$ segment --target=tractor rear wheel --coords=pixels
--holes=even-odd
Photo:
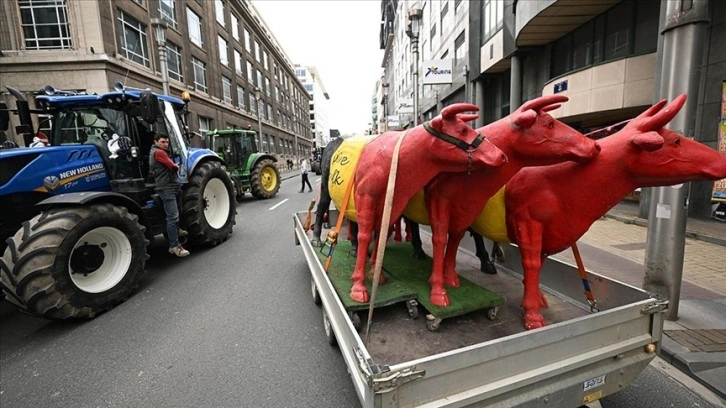
[[[145,237],[145,227],[138,223],[138,217],[125,208],[107,204],[86,205],[50,209],[23,223],[21,228],[8,241],[8,246],[0,262],[0,284],[8,300],[31,314],[51,319],[91,318],[125,300],[136,287],[143,275],[145,262],[148,257],[146,250],[149,242]]]
[[[267,199],[275,197],[280,187],[280,177],[279,172],[273,161],[269,159],[265,159],[257,162],[255,166],[250,173],[251,194],[258,199]]]
[[[182,192],[182,210],[181,217],[183,225],[189,233],[188,239],[191,245],[202,245],[215,246],[227,240],[232,232],[236,214],[235,191],[230,177],[218,162],[209,161],[199,165],[190,176],[188,184]]]

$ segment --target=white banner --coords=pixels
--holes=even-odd
[[[397,101],[396,112],[399,114],[413,114],[414,111],[413,106],[413,102],[412,98],[402,98],[398,103]]]
[[[422,78],[422,82],[424,85],[431,84],[448,84],[452,83],[453,78],[452,59],[441,59],[435,60],[423,61]]]

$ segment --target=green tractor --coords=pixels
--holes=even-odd
[[[249,130],[233,129],[216,130],[205,133],[210,145],[210,149],[217,153],[227,164],[227,170],[233,182],[237,201],[241,201],[246,193],[250,193],[258,199],[267,199],[275,197],[280,187],[280,176],[276,165],[277,159],[272,155],[258,152],[256,141],[256,132]]]

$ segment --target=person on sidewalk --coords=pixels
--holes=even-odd
[[[305,189],[305,188],[306,183],[309,189],[309,192],[312,192],[313,190],[308,178],[308,170],[309,168],[308,163],[306,159],[301,159],[300,171],[301,175],[302,183],[301,190],[298,192],[303,193]]]
[[[179,185],[177,173],[180,167],[172,161],[169,155],[169,139],[168,135],[157,133],[154,137],[154,143],[151,149],[149,159],[149,168],[154,177],[156,185],[156,190],[162,201],[166,215],[166,222],[169,245],[169,253],[176,255],[178,257],[186,257],[191,253],[183,248],[179,241],[179,237],[183,237],[188,235],[187,231],[179,228],[179,211],[177,203],[177,196],[179,192]]]

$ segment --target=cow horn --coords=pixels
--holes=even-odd
[[[457,117],[457,119],[463,121],[463,122],[467,122],[475,120],[480,116],[477,114],[458,114]]]
[[[444,120],[454,120],[457,114],[465,112],[469,112],[473,111],[476,112],[480,110],[479,107],[473,104],[465,103],[456,103],[446,107],[441,111],[441,115]]]
[[[552,104],[559,104],[568,101],[568,97],[564,95],[548,95],[546,96],[542,96],[526,102],[520,107],[520,113],[530,109],[537,111],[545,107]]]
[[[648,131],[657,131],[663,127],[674,118],[683,106],[687,98],[686,94],[681,94],[667,106],[656,113],[651,117],[645,120],[638,126],[638,130],[645,132]],[[662,103],[663,100],[645,112],[649,112],[654,108]]]

